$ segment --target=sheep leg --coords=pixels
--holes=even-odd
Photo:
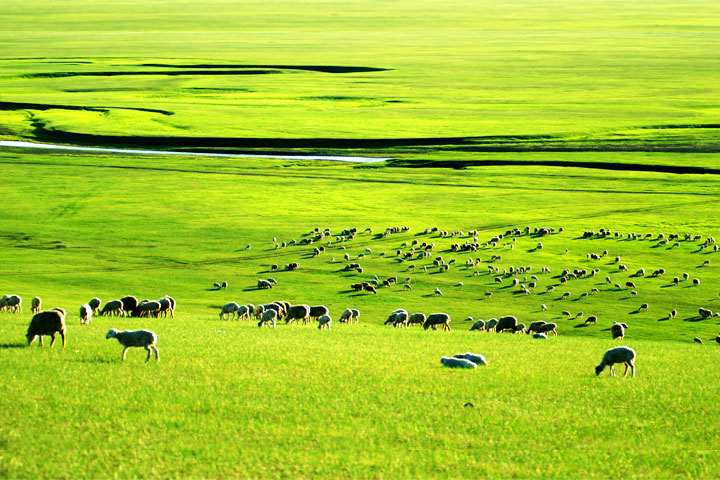
[[[625,365],[625,369],[623,377],[626,377],[629,367],[629,365],[626,361],[624,364]]]
[[[145,348],[147,352],[146,363],[149,361],[152,351],[151,347],[150,346],[146,346],[143,348]]]
[[[611,376],[615,376],[614,368],[614,364],[612,365],[610,365],[610,372]]]
[[[634,379],[635,373],[635,368],[633,360],[630,360],[628,363],[631,369],[631,377],[633,377]]]
[[[126,353],[129,347],[125,346],[122,355],[122,360],[125,361],[126,357]]]
[[[274,319],[272,320],[273,326],[273,328],[276,328],[276,320]]]
[[[66,345],[66,338],[65,333],[66,332],[62,331],[60,333],[62,339],[63,349]]]
[[[153,343],[152,347],[155,352],[156,362],[159,362],[159,352],[156,346]]]
[[[38,335],[37,337],[39,341],[39,347],[42,347],[43,345],[42,335]]]

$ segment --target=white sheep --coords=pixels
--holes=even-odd
[[[275,328],[276,326],[276,321],[278,316],[278,312],[273,309],[265,309],[262,314],[261,318],[258,324],[258,327],[262,327],[263,324],[267,324],[272,323],[272,327]]]
[[[624,376],[626,376],[629,367],[632,371],[632,377],[635,377],[635,369],[634,360],[636,356],[636,352],[628,347],[624,346],[620,346],[607,350],[603,356],[601,363],[595,367],[595,374],[599,376],[606,366],[610,366],[610,375],[614,377],[614,364],[619,363],[624,363],[626,366]]]
[[[155,344],[157,341],[157,334],[154,332],[146,330],[125,331],[121,332],[114,328],[109,330],[105,339],[116,338],[124,347],[122,355],[122,360],[125,361],[127,349],[131,347],[141,347],[146,349],[147,353],[146,362],[148,362],[153,351],[155,352],[156,361],[159,361],[159,353]]]
[[[40,312],[42,304],[40,297],[35,296],[31,301],[31,311],[33,314],[38,313]]]
[[[446,357],[442,357],[441,360],[442,365],[452,368],[467,368],[472,369],[477,368],[477,364],[471,361],[464,358]]]
[[[443,295],[439,288],[437,286],[435,289],[435,295],[438,296],[443,296]]]
[[[219,315],[220,319],[224,319],[227,314],[228,319],[232,320],[236,316],[236,312],[240,309],[240,305],[234,302],[230,302],[222,306],[221,311]],[[239,321],[239,315],[238,318]]]
[[[79,312],[81,321],[81,325],[88,325],[92,322],[93,308],[88,304],[84,304],[80,307]]]
[[[476,364],[477,365],[481,365],[486,366],[487,362],[485,358],[482,354],[478,354],[467,352],[463,354],[458,354],[454,355],[454,358],[466,359]]]

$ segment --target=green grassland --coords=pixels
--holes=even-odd
[[[79,477],[362,477],[366,478],[473,477],[651,478],[668,477],[711,478],[717,468],[716,388],[711,386],[717,358],[718,318],[698,321],[697,308],[720,309],[719,253],[698,248],[699,241],[680,241],[679,247],[658,246],[658,233],[718,235],[715,219],[716,176],[637,173],[523,166],[481,167],[453,170],[255,160],[5,152],[0,155],[0,171],[15,181],[5,190],[0,256],[0,292],[21,294],[26,307],[22,314],[0,313],[0,359],[3,381],[0,463],[4,477]],[[282,323],[274,330],[217,318],[220,306],[229,301],[257,304],[279,300],[327,305],[335,321],[331,331]],[[151,299],[170,293],[178,302],[177,319],[95,318],[91,326],[80,327],[77,307],[96,295],[105,301],[128,294]],[[22,348],[33,295],[69,311],[67,348]],[[606,349],[618,344],[606,330],[614,320],[629,323],[625,343],[639,352],[635,379],[595,377],[593,369]],[[559,336],[539,343],[528,336],[470,332],[466,317],[486,318],[514,313],[523,323],[539,320],[558,322]],[[482,243],[514,226],[564,227],[564,231],[539,239],[525,234],[471,254],[449,252],[450,245],[473,238],[426,235],[424,229],[477,230]],[[130,351],[124,365],[120,360],[121,346],[103,337],[109,327],[158,331],[161,362],[143,364],[144,351]],[[451,332],[382,326],[389,312],[399,307],[427,313],[445,311],[452,316]],[[374,229],[311,256],[315,244],[273,249],[272,236],[280,242],[305,239],[315,227]],[[531,296],[495,283],[486,266],[531,266],[540,284]],[[397,262],[394,251],[415,239],[436,243],[435,254],[458,262],[441,274],[428,259]],[[467,351],[485,353],[490,365],[475,371],[450,371],[440,366],[439,357]],[[378,289],[377,295],[351,292],[349,284],[372,277],[411,276],[412,291],[398,286]],[[598,277],[576,280],[543,294],[564,268],[599,268]],[[579,239],[586,229],[655,234],[653,240]],[[665,268],[667,273],[659,278],[635,278],[616,269],[617,254],[631,270]],[[359,325],[338,325],[339,314],[348,306],[361,310]],[[636,281],[637,297],[604,284],[606,274],[615,282]],[[561,310],[599,316],[598,326],[564,318]],[[702,280],[700,286],[669,286],[682,271]],[[342,272],[344,252],[363,265],[363,274]],[[270,264],[301,263],[297,272],[270,272]],[[256,290],[256,280],[272,276],[279,282],[273,290]],[[379,233],[393,225],[408,225],[411,231],[379,238]],[[482,257],[478,277],[463,262]],[[600,261],[588,261],[586,253],[609,251]],[[580,301],[579,295],[594,287],[601,292]],[[215,281],[229,281],[228,290],[213,290]],[[634,313],[642,302],[651,304],[648,312]],[[680,312],[675,320],[666,319],[672,307]],[[559,299],[564,290],[574,293],[570,300]],[[543,251],[531,251],[542,240]]]
[[[720,238],[717,219],[720,137],[720,3],[712,1],[378,1],[70,1],[4,0],[0,12],[0,140],[212,152],[303,153],[392,157],[389,161],[364,165],[264,159],[0,150],[0,294],[20,294],[24,312],[0,314],[0,478],[717,478],[720,443],[716,379],[720,318],[699,319],[698,308],[720,310],[720,253],[700,245],[709,237]],[[282,322],[274,329],[217,317],[225,302],[261,304],[278,300],[328,306],[334,321],[330,331]],[[78,307],[97,295],[104,302],[130,294],[150,300],[171,294],[178,302],[176,318],[95,317],[90,326],[80,326]],[[38,295],[45,306],[68,309],[68,345],[25,347],[31,297]],[[538,320],[558,323],[558,336],[542,341],[523,335],[470,332],[471,320],[513,314],[525,325]],[[123,363],[120,344],[104,335],[109,328],[156,330],[161,361],[144,364],[144,350],[131,350]],[[621,343],[638,351],[636,378],[595,377],[593,368],[606,350]],[[388,314],[395,309],[452,315],[450,332],[383,326]],[[469,372],[443,368],[440,357],[468,351],[485,354],[489,365]],[[436,244],[433,254],[453,263],[445,273],[432,265],[432,258],[397,261],[414,240]],[[502,272],[511,267],[527,266],[539,286],[526,296]],[[511,235],[492,246],[491,237],[524,226],[556,228],[551,236]],[[333,231],[323,242],[275,249],[273,242],[309,239],[315,227]],[[374,276],[401,280],[372,294],[349,288]],[[559,283],[563,269],[599,269],[598,275]],[[470,230],[478,230],[478,252],[453,252],[450,245],[474,240]],[[339,315],[347,307],[361,310],[358,325],[338,324]],[[615,320],[629,324],[625,340],[612,340],[608,329]],[[582,238],[585,230],[623,232],[624,237]],[[345,253],[363,266],[363,273],[343,271]],[[273,276],[278,284],[271,290],[257,290],[256,280]],[[361,232],[352,240],[335,239],[341,230],[354,227]],[[423,233],[430,227],[465,233],[454,236]],[[658,234],[680,234],[680,241],[660,244]],[[270,271],[291,261],[300,263],[298,271]],[[409,226],[409,231],[381,237],[392,226]],[[597,315],[598,325],[583,325],[589,315]],[[684,233],[703,236],[686,242]]]

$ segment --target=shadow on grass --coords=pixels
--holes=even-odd
[[[25,343],[4,343],[0,344],[0,349],[8,349],[25,348],[29,346]]]

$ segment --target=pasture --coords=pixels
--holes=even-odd
[[[22,296],[22,312],[0,311],[0,478],[715,478],[720,467],[717,392],[719,316],[700,316],[700,310],[720,311],[718,201],[720,3],[708,0],[619,2],[615,0],[471,2],[396,1],[137,1],[115,2],[6,0],[0,13],[0,140],[215,153],[354,155],[392,158],[386,162],[354,166],[332,162],[0,149],[0,293]],[[218,316],[226,302],[260,305],[278,301],[329,307],[332,329],[281,321],[274,329]],[[79,307],[96,296],[104,303],[128,295],[153,300],[170,294],[177,302],[175,318],[95,316],[90,325],[80,325]],[[67,346],[26,347],[32,297],[42,297],[43,309],[66,308]],[[474,320],[514,316],[525,325],[538,321],[557,324],[558,335],[537,341],[531,335],[469,331]],[[132,348],[122,362],[122,344],[105,336],[110,328],[156,331],[161,361],[144,363],[145,350]],[[637,351],[635,378],[594,374],[605,350],[624,344]],[[450,314],[450,331],[382,325],[398,307],[414,312]],[[483,353],[489,364],[471,371],[444,368],[440,357],[466,352]],[[346,307],[360,310],[359,324],[338,322]],[[613,321],[628,324],[624,340],[610,338]],[[376,294],[351,288],[377,279]],[[278,283],[260,290],[257,282],[271,277]]]
[[[718,186],[714,176],[686,176],[681,184],[670,174],[504,166],[446,170],[275,161],[78,155],[3,151],[1,169],[17,178],[13,189],[6,189],[3,233],[1,291],[23,296],[23,314],[1,313],[0,354],[5,380],[2,408],[9,413],[1,423],[3,476],[13,477],[340,477],[606,477],[631,470],[633,477],[711,477],[716,466],[717,429],[710,420],[717,412],[712,380],[717,358],[718,319],[699,320],[698,307],[719,310],[718,252],[697,246],[715,233],[712,201]],[[328,306],[334,322],[330,331],[294,324],[258,329],[254,322],[219,320],[219,307],[228,301],[259,304],[279,300]],[[81,327],[76,308],[97,294],[104,302],[128,294],[151,299],[170,293],[178,302],[175,319],[95,317],[91,325]],[[68,347],[22,347],[32,295],[42,296],[44,306],[68,309]],[[538,319],[557,323],[559,335],[542,342],[523,335],[470,332],[467,317],[486,319],[509,314],[527,324]],[[157,331],[161,362],[144,364],[144,350],[131,349],[124,364],[120,359],[122,347],[104,335],[110,327]],[[636,378],[595,377],[593,369],[605,350],[622,343],[638,351]],[[451,332],[382,326],[390,311],[401,307],[411,311],[450,313]],[[472,252],[452,252],[449,246],[469,240],[466,231],[477,230],[480,243],[525,224],[565,229],[542,238],[524,234]],[[540,285],[528,296],[509,286],[513,277],[488,273],[487,267],[530,266]],[[272,240],[301,242],[317,227],[335,232],[357,226],[356,239],[274,248]],[[484,353],[490,365],[470,372],[441,368],[439,357],[469,351]],[[350,291],[349,284],[373,277],[411,277],[412,290],[379,286],[377,294]],[[396,249],[407,251],[413,240],[436,243],[432,258],[397,261]],[[652,239],[581,238],[584,231],[603,229],[653,235]],[[563,268],[598,268],[600,274],[559,284]],[[658,233],[703,234],[703,239],[658,246]],[[338,324],[341,311],[349,306],[361,310],[359,325]],[[607,330],[614,320],[629,324],[625,340],[613,342]],[[599,316],[597,326],[561,316],[563,310]],[[638,296],[604,283],[606,274],[618,282],[635,281]],[[362,265],[364,272],[342,272],[345,252]],[[466,232],[462,238],[423,233],[433,227]],[[257,290],[255,281],[271,276],[279,282],[272,290]],[[438,256],[457,261],[441,274],[431,261]],[[703,281],[697,286],[670,281],[684,272]],[[298,271],[270,271],[271,264],[300,263]],[[385,227],[408,225],[411,230],[381,237]],[[480,256],[479,276],[463,262]],[[587,259],[587,252],[610,252],[598,261]],[[619,272],[614,256],[620,256],[630,272]],[[645,278],[631,277],[640,266],[649,270]],[[325,252],[313,258],[312,249],[326,244]],[[229,282],[226,290],[213,289],[213,282]],[[667,270],[661,277],[649,275],[657,267]],[[672,307],[679,311],[676,319],[666,319]],[[600,293],[578,298],[595,286]],[[649,311],[635,313],[647,301]]]

